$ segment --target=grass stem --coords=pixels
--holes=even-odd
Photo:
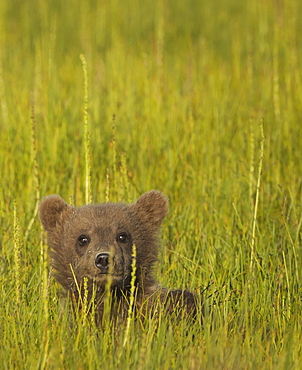
[[[260,195],[261,180],[264,152],[264,142],[265,138],[264,135],[263,118],[260,123],[260,131],[261,135],[260,148],[260,157],[258,167],[258,175],[256,188],[256,192],[254,209],[252,227],[252,235],[251,239],[250,256],[250,273],[253,269],[255,260],[256,248],[256,234],[257,218]]]
[[[84,128],[85,155],[85,200],[86,204],[92,203],[91,182],[91,141],[89,128],[88,121],[88,83],[87,64],[86,59],[84,54],[81,54],[80,57],[82,64],[83,75],[84,83],[83,82],[84,90],[84,104],[83,108]]]

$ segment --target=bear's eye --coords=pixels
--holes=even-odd
[[[126,233],[124,232],[120,232],[119,234],[118,232],[117,238],[117,242],[126,243],[128,241],[128,237]]]
[[[83,247],[84,246],[88,245],[90,241],[90,238],[88,236],[84,235],[80,235],[78,238],[78,244]]]

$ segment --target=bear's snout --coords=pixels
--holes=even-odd
[[[96,267],[100,269],[101,271],[101,273],[108,273],[109,267],[109,253],[103,252],[105,253],[101,253],[97,254],[96,258],[95,259],[95,263]]]

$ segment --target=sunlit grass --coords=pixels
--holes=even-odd
[[[301,121],[302,83],[301,4],[298,0],[276,1],[150,1],[24,1],[13,0],[0,3],[0,249],[0,362],[3,368],[90,368],[125,369],[298,368],[301,361],[301,244],[302,136]],[[190,289],[204,298],[206,317],[203,324],[176,323],[162,315],[117,326],[111,324],[109,312],[99,331],[85,312],[73,316],[70,302],[60,300],[60,288],[51,276],[47,262],[45,242],[37,217],[37,203],[42,195],[57,193],[77,206],[92,201],[132,201],[149,189],[160,189],[170,198],[170,212],[163,226],[163,249],[157,269],[159,281],[165,286]]]

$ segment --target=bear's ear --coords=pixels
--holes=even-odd
[[[144,194],[134,202],[131,206],[133,211],[139,219],[156,227],[159,227],[166,216],[168,212],[168,198],[164,194],[159,191],[152,190]]]
[[[50,195],[43,198],[39,206],[39,217],[44,229],[47,231],[54,229],[59,222],[62,221],[62,214],[66,212],[67,210],[73,208],[67,204],[60,196],[56,195]]]

